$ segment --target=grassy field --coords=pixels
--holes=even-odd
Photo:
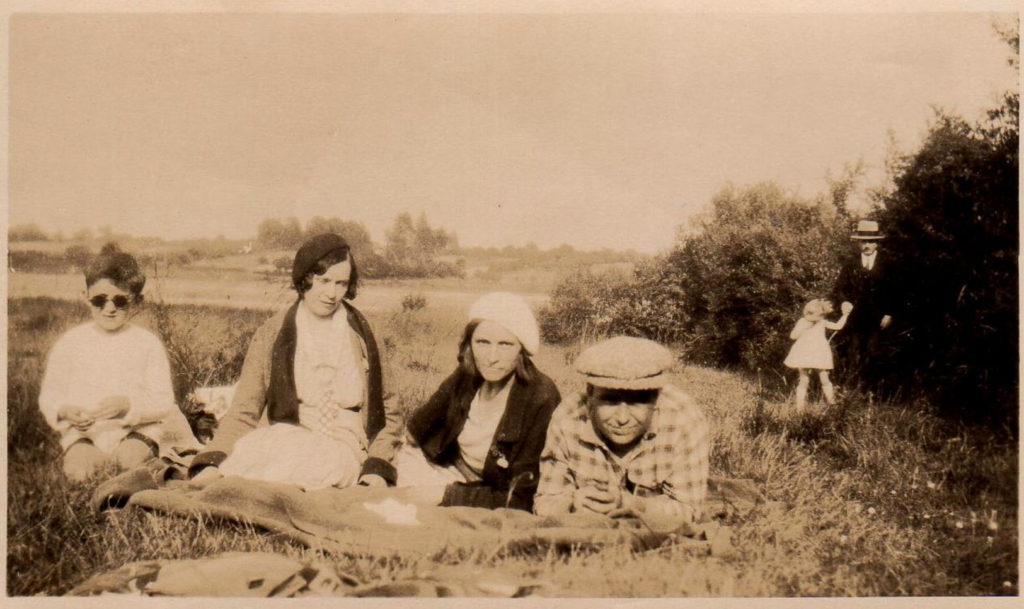
[[[677,547],[639,554],[623,549],[565,555],[440,558],[442,562],[494,566],[513,576],[544,580],[555,594],[568,597],[1017,595],[1017,447],[1011,433],[967,427],[938,418],[923,404],[870,404],[850,395],[836,408],[795,417],[787,408],[784,395],[759,395],[756,382],[725,371],[681,366],[677,382],[700,402],[713,428],[712,474],[754,479],[777,507],[761,509],[731,522],[738,551],[729,558],[699,556]],[[82,303],[46,298],[12,298],[8,304],[8,437],[7,592],[11,595],[59,595],[90,576],[134,560],[199,557],[230,550],[273,550],[297,557],[315,558],[310,550],[245,527],[163,517],[134,510],[97,515],[86,505],[91,488],[69,484],[60,473],[58,440],[37,411],[36,398],[47,351],[61,332],[89,315]],[[400,305],[365,307],[383,350],[386,384],[406,410],[421,403],[453,366],[464,308],[428,295],[425,308],[405,311]],[[135,321],[163,332],[179,387],[230,380],[237,372],[249,336],[269,313],[262,310],[205,306],[148,304]],[[394,558],[346,555],[329,557],[344,571],[364,581],[386,580],[424,570],[431,565]],[[545,345],[536,362],[567,394],[580,388],[568,365],[580,349]]]
[[[177,269],[147,282],[146,297],[152,300],[173,304],[198,304],[236,308],[279,309],[289,305],[296,295],[290,287],[290,278],[284,274],[261,274],[236,270],[214,271],[190,269]],[[435,307],[465,311],[479,295],[488,291],[506,289],[508,285],[522,286],[517,276],[495,282],[463,281],[453,278],[431,279],[374,280],[364,281],[360,289],[359,306],[365,312],[384,312],[401,306],[402,299],[409,294],[424,295]],[[82,299],[84,283],[81,273],[54,274],[38,273],[16,273],[8,276],[8,298],[52,297],[69,300]],[[547,293],[514,290],[535,306],[547,301]]]

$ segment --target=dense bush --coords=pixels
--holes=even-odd
[[[590,336],[606,334],[613,330],[608,326],[616,320],[615,309],[624,300],[625,292],[633,283],[625,277],[614,273],[596,274],[582,267],[564,277],[551,292],[549,302],[540,310],[539,322],[544,338],[550,342],[563,343]]]
[[[202,305],[171,305],[160,303],[147,303],[138,317],[137,322],[153,330],[161,339],[166,349],[171,369],[175,398],[187,415],[198,406],[190,401],[190,393],[199,387],[232,384],[238,380],[251,337],[271,313],[246,309],[217,309],[217,315],[213,314],[214,308]]]
[[[886,198],[882,219],[892,232],[885,248],[900,260],[908,279],[902,288],[907,302],[905,340],[900,343],[894,357],[894,380],[912,389],[922,390],[951,411],[1009,420],[1010,427],[1016,429],[1018,382],[1018,160],[1017,99],[1015,94],[1007,97],[1003,107],[991,112],[989,122],[973,126],[956,117],[939,114],[920,150],[898,162],[893,190]]]
[[[822,200],[816,204],[793,197],[769,182],[744,189],[726,188],[713,199],[710,213],[699,220],[696,230],[681,234],[676,247],[664,256],[637,266],[631,278],[582,273],[571,276],[552,291],[550,306],[541,312],[543,332],[550,341],[566,341],[588,334],[632,334],[680,344],[690,361],[714,365],[779,369],[789,343],[788,332],[800,314],[804,301],[826,295],[838,269],[838,260],[848,248],[848,220],[841,205],[837,207]]]
[[[413,312],[425,308],[427,305],[427,297],[419,293],[414,294],[410,293],[405,295],[402,299],[401,304],[402,310],[408,312]]]
[[[825,202],[814,205],[787,194],[773,184],[762,184],[742,190],[727,189],[713,199],[711,215],[701,223],[700,232],[684,238],[667,259],[667,264],[680,279],[684,306],[691,318],[685,332],[688,351],[694,359],[718,365],[740,365],[748,369],[779,369],[789,343],[788,332],[800,315],[803,304],[809,299],[826,295],[838,272],[839,261],[848,248],[848,219]]]
[[[539,320],[543,334],[548,341],[562,343],[582,339],[586,340],[608,335],[621,334],[649,337],[666,342],[676,342],[681,338],[686,319],[681,303],[681,289],[670,269],[660,260],[639,263],[631,276],[615,269],[596,274],[587,267],[580,267],[562,279],[552,291],[549,302],[540,312]]]

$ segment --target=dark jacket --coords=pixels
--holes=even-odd
[[[899,302],[898,293],[899,286],[896,274],[884,252],[880,251],[876,254],[875,264],[870,271],[864,269],[861,264],[861,256],[859,252],[845,259],[840,269],[833,296],[836,307],[845,300],[855,305],[847,323],[847,333],[868,334],[878,331],[881,318],[885,315],[890,315],[896,318],[900,317],[897,307]]]
[[[552,380],[528,362],[530,382],[516,376],[508,398],[505,412],[496,430],[494,439],[484,463],[481,481],[473,483],[455,483],[446,489],[441,505],[482,507],[489,508],[508,507],[531,511],[539,474],[539,461],[551,415],[560,402],[560,395]],[[427,402],[413,413],[407,424],[407,432],[418,444],[428,460],[439,465],[451,466],[459,456],[458,438],[467,419],[471,402],[483,380],[479,378],[474,379],[459,368],[445,380]]]

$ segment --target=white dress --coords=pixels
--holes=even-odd
[[[318,318],[299,305],[296,315],[296,345],[294,374],[299,405],[299,425],[279,423],[255,429],[238,440],[230,454],[219,467],[224,474],[265,481],[294,484],[306,490],[350,486],[356,483],[367,454],[367,441],[360,411],[365,400],[366,367],[360,357],[344,310],[340,309],[330,318]]]
[[[816,322],[812,322],[802,317],[794,327],[791,336],[797,336],[784,362],[787,367],[798,369],[803,368],[810,369],[831,370],[833,366],[833,355],[825,333],[829,323],[823,319]]]

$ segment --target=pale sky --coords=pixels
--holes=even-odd
[[[825,190],[825,175],[863,158],[872,182],[879,182],[890,129],[904,150],[916,148],[937,105],[973,120],[998,102],[999,91],[1019,86],[1006,61],[1010,48],[994,34],[994,13],[872,14],[303,14],[15,14],[9,20],[9,223],[35,223],[48,232],[108,225],[118,232],[166,237],[250,237],[265,217],[336,216],[365,223],[377,243],[397,213],[426,213],[432,225],[455,231],[462,245],[525,244],[657,251],[671,246],[677,229],[727,183],[743,186],[770,179],[807,198]]]

